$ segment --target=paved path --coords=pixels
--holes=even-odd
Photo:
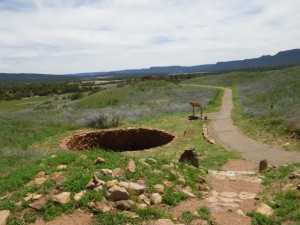
[[[251,139],[240,132],[236,126],[234,126],[231,117],[231,112],[233,108],[232,95],[231,89],[225,88],[224,97],[223,95],[221,110],[212,117],[212,124],[211,128],[212,136],[221,144],[229,150],[239,151],[245,159],[255,161],[259,161],[266,158],[271,165],[280,165],[288,163],[300,162],[300,153],[286,151],[276,148],[270,146]]]

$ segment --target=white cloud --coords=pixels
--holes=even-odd
[[[138,68],[161,65],[196,65],[228,60],[256,57],[265,54],[274,54],[279,51],[299,47],[300,29],[300,17],[297,11],[300,7],[300,2],[296,0],[214,0],[72,0],[1,0],[0,5],[0,72],[29,72],[52,73],[66,73],[96,71],[105,71],[132,68]]]

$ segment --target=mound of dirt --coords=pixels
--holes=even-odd
[[[60,148],[66,150],[66,149],[73,150],[81,150],[85,149],[89,150],[95,148],[102,148],[107,150],[118,151],[132,151],[143,150],[152,148],[164,145],[172,141],[176,137],[163,131],[153,129],[137,128],[131,128],[129,129],[105,130],[83,133],[79,134],[69,137],[65,138],[60,145]]]

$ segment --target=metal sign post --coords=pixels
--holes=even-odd
[[[201,119],[202,117],[202,107],[200,103],[194,102],[190,102],[190,103],[193,108],[193,117],[195,117],[195,108],[194,110],[195,107],[200,108],[201,112]]]

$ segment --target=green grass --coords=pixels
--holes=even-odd
[[[50,97],[37,97],[33,98],[28,98],[20,100],[2,101],[0,101],[0,112],[9,112],[33,108],[51,99]]]

